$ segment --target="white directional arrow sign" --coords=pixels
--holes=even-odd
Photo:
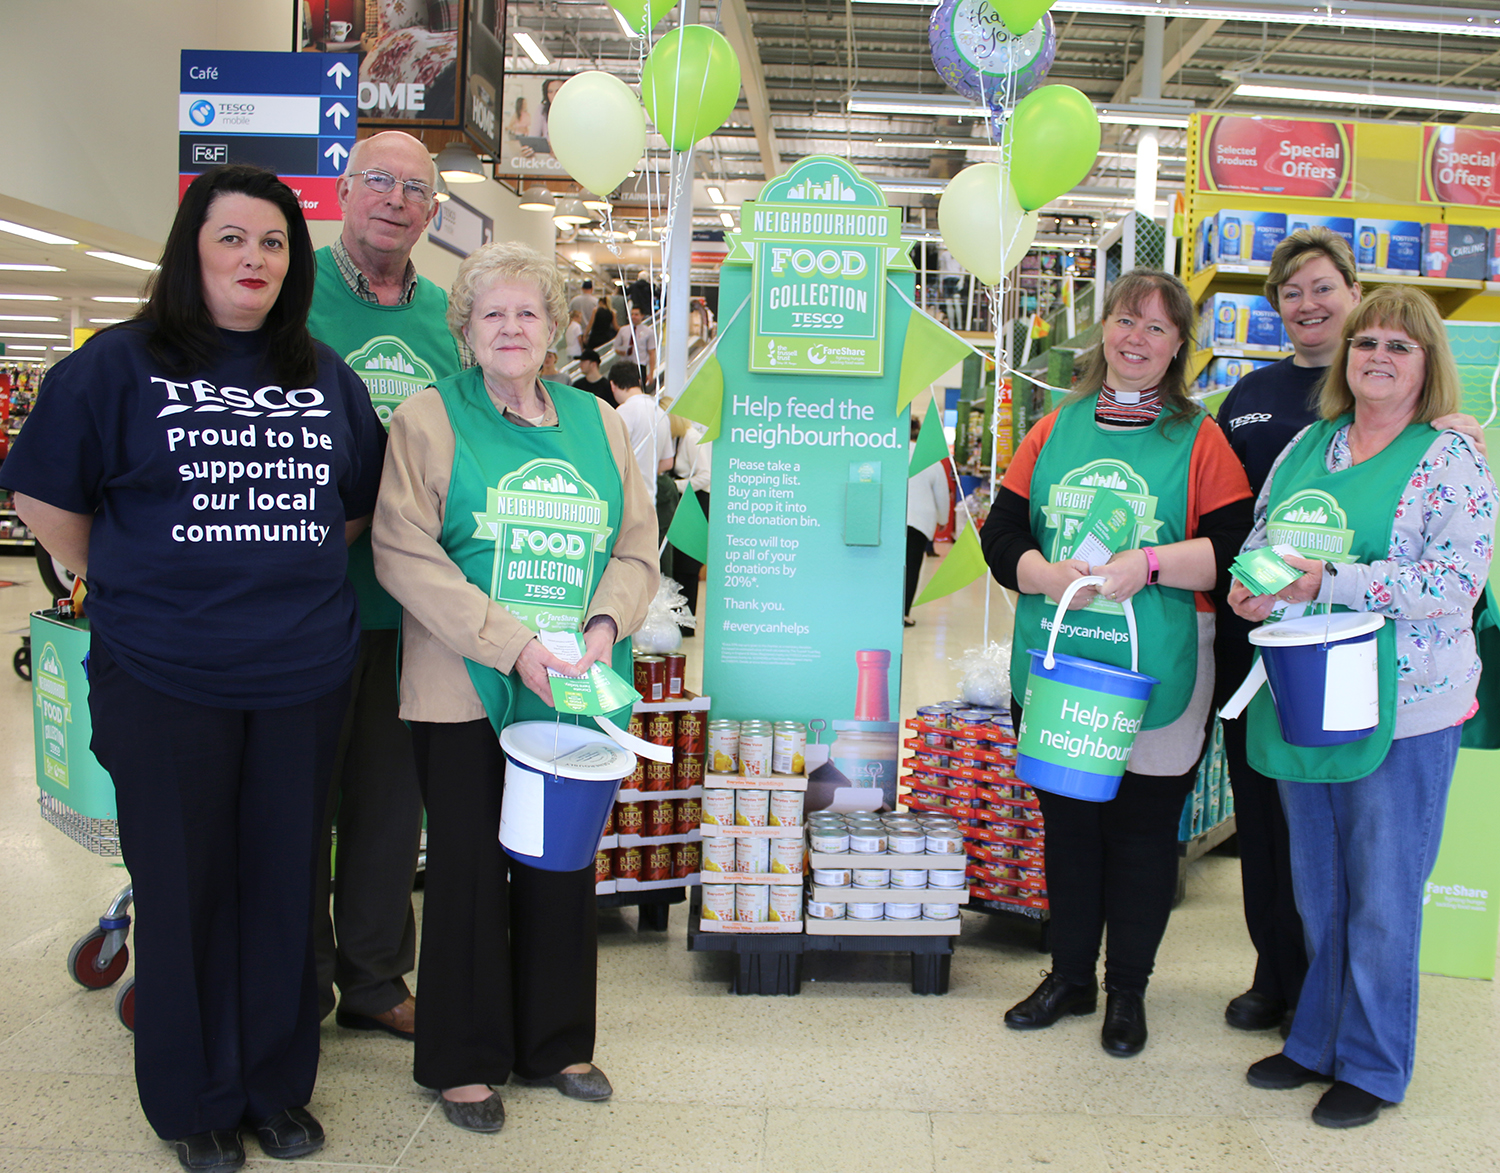
[[[326,76],[335,78],[336,85],[341,91],[344,81],[351,76],[351,70],[340,61],[336,61],[332,67],[326,72]]]
[[[335,122],[336,129],[341,129],[343,118],[351,116],[351,112],[340,102],[333,105],[325,111],[325,117],[331,117]]]
[[[348,156],[348,152],[340,143],[336,142],[331,145],[323,153],[324,156],[333,160],[335,166],[341,167],[344,159]]]

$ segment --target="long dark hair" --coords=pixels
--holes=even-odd
[[[306,386],[317,376],[317,357],[307,322],[315,280],[315,261],[307,227],[297,195],[272,172],[252,166],[233,164],[213,168],[196,177],[184,194],[160,259],[160,267],[149,283],[146,302],[126,325],[150,327],[148,349],[169,372],[181,378],[213,365],[223,351],[219,333],[203,295],[198,236],[218,195],[237,193],[272,203],[286,219],[288,238],[288,269],[278,297],[269,312],[263,327],[267,332],[265,361],[279,383],[286,387]]]
[[[607,344],[611,343],[618,332],[613,312],[606,300],[601,299],[595,313],[591,327],[585,342],[586,347],[592,349],[601,349]]]

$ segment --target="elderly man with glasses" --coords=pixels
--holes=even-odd
[[[318,855],[317,959],[321,1015],[334,1009],[334,984],[339,988],[337,1022],[345,1028],[382,1031],[411,1040],[416,1006],[404,977],[414,968],[416,939],[411,897],[421,831],[422,803],[409,731],[398,717],[397,640],[401,609],[375,580],[368,533],[350,548],[349,570],[360,604],[361,656],[354,675],[325,820],[325,843]],[[328,344],[364,379],[379,418],[387,426],[400,401],[466,366],[446,325],[446,295],[438,285],[417,275],[410,254],[436,212],[436,165],[419,139],[391,130],[357,142],[337,187],[343,223],[339,239],[317,252],[316,284],[309,325],[314,336]],[[331,862],[328,835],[337,818],[337,857]]]

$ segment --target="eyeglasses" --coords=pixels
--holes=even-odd
[[[1405,357],[1422,349],[1420,345],[1406,341],[1390,339],[1384,341],[1384,350],[1390,355],[1396,357]],[[1350,338],[1350,346],[1352,350],[1369,353],[1379,350],[1382,345],[1381,340],[1367,336]]]
[[[368,169],[358,173],[367,187],[380,194],[390,193],[399,183],[403,190],[405,198],[412,202],[425,203],[433,197],[433,189],[431,185],[414,179],[401,181],[389,173],[378,169]]]

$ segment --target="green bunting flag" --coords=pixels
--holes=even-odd
[[[715,355],[711,354],[688,381],[682,392],[672,404],[669,413],[697,422],[707,429],[700,439],[699,443],[711,443],[720,433],[724,387],[723,370]]]
[[[679,503],[667,532],[666,539],[673,547],[699,562],[706,562],[708,557],[708,523],[695,491],[688,485]]]
[[[897,412],[907,407],[918,394],[940,376],[961,362],[975,348],[924,312],[914,311],[909,315],[904,344],[898,389]]]
[[[936,600],[959,590],[973,582],[988,571],[975,527],[965,519],[960,535],[949,552],[913,605],[919,605]]]
[[[939,462],[948,457],[949,452],[941,421],[942,412],[934,401],[929,407],[922,421],[920,432],[910,458],[908,476],[913,476],[931,465]]]

